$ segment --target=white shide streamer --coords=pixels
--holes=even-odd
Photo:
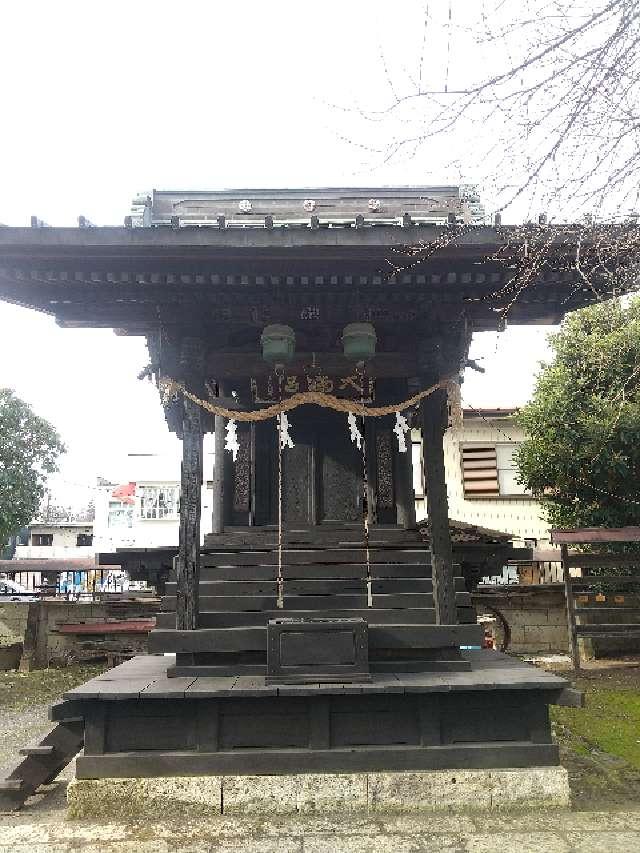
[[[289,432],[290,426],[286,412],[283,412],[279,414],[280,420],[280,428],[279,432],[281,449],[290,448],[294,448],[294,443]]]
[[[237,433],[237,423],[233,420],[229,420],[226,425],[225,448],[228,451],[232,453],[233,461],[236,461],[239,448],[239,443]]]
[[[350,431],[350,437],[352,442],[354,442],[359,450],[362,449],[362,435],[359,428],[357,423],[355,414],[349,411],[348,418],[348,424]]]
[[[400,453],[406,453],[407,449],[406,434],[409,429],[408,420],[400,412],[396,412],[396,422],[393,430],[397,437],[398,443],[398,448]]]

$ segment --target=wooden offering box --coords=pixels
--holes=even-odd
[[[283,618],[268,621],[267,683],[303,683],[356,682],[370,681],[368,654],[368,624],[363,618],[341,619],[322,618],[302,619]]]

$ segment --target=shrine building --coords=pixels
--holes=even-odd
[[[119,334],[146,337],[150,359],[146,374],[158,384],[168,425],[183,442],[179,550],[148,656],[134,659],[68,693],[58,712],[84,718],[84,754],[77,759],[77,782],[94,779],[382,773],[543,769],[561,779],[557,747],[551,740],[548,705],[578,701],[564,680],[482,647],[483,635],[451,549],[442,436],[459,415],[459,387],[473,333],[521,324],[559,323],[565,312],[587,305],[595,294],[582,284],[566,240],[539,258],[527,250],[527,230],[484,225],[478,198],[468,187],[419,187],[159,192],[141,197],[123,227],[49,228],[34,218],[31,228],[0,228],[0,298],[50,314],[63,327],[113,328]],[[421,427],[430,542],[427,548],[416,527],[411,461],[411,427]],[[203,477],[213,480],[213,532],[200,541],[200,493]],[[215,470],[203,471],[202,441],[205,432],[215,433]]]

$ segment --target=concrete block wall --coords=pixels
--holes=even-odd
[[[0,647],[8,646],[23,641],[27,622],[28,602],[4,602],[0,604]]]
[[[93,655],[92,650],[100,652],[101,640],[95,635],[80,635],[60,633],[60,625],[72,623],[96,623],[111,619],[136,619],[153,617],[160,607],[158,599],[144,602],[121,602],[117,604],[69,602],[62,600],[45,600],[37,603],[10,602],[0,606],[0,645],[9,645],[16,642],[25,642],[23,664],[26,669],[44,668],[50,665],[63,665],[71,661],[90,659]],[[105,652],[117,652],[120,648],[142,654],[146,653],[147,634],[107,634],[102,644]],[[28,629],[29,609],[31,607],[31,617]]]
[[[499,610],[508,624],[511,631],[509,650],[517,654],[561,653],[566,654],[569,650],[564,590],[563,585],[548,585],[530,586],[511,585],[480,588],[472,597],[479,616],[484,612],[490,613],[492,608]]]

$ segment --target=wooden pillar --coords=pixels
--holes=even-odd
[[[213,505],[212,518],[212,533],[219,534],[224,533],[224,463],[226,419],[220,415],[215,415],[214,426],[214,456],[213,489],[212,501]]]
[[[412,454],[410,432],[407,436],[407,449],[405,453],[401,453],[396,449],[395,454],[395,466],[397,514],[397,523],[407,530],[416,528],[415,497],[413,487]]]
[[[367,524],[370,529],[377,524],[377,478],[375,418],[364,418],[365,438],[366,460],[367,490],[366,488],[367,502]]]
[[[453,564],[448,512],[448,503],[445,476],[443,438],[447,425],[447,400],[446,391],[440,389],[423,399],[421,406],[423,433],[423,451],[428,518],[431,548],[433,592],[437,624],[457,624],[457,617],[453,576]]]
[[[181,470],[180,519],[179,530],[179,547],[176,562],[176,627],[180,630],[192,630],[198,627],[200,556],[200,530],[203,469],[203,413],[199,405],[183,396],[183,413],[182,432],[183,454]],[[188,338],[183,341],[181,356],[182,371],[187,387],[195,393],[201,392],[199,380],[201,376],[204,348],[202,342],[197,339]]]

